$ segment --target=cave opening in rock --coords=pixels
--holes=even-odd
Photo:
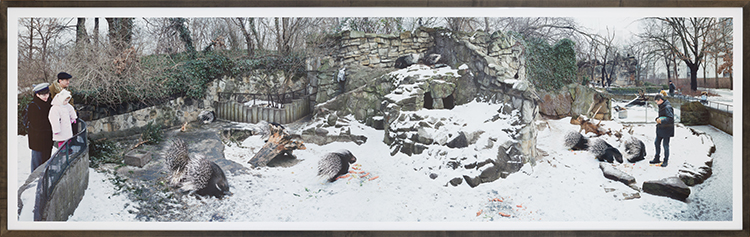
[[[453,109],[455,106],[455,100],[453,95],[452,94],[442,99],[443,100],[443,104],[444,108],[449,109]]]
[[[433,109],[433,99],[431,95],[431,92],[425,92],[424,95],[424,108],[429,109]]]

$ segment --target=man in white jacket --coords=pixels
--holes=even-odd
[[[68,103],[71,98],[71,94],[68,90],[63,90],[53,98],[48,118],[49,118],[51,124],[53,135],[53,141],[57,142],[58,147],[67,140],[73,137],[72,124],[76,123],[77,116],[74,107]]]

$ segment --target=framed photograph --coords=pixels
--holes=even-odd
[[[7,6],[7,231],[35,231],[523,231],[621,231],[634,234],[649,231],[743,231],[742,112],[743,66],[743,9],[738,7],[638,8],[450,7],[61,7]]]

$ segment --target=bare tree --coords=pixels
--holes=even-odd
[[[53,50],[65,44],[58,41],[65,32],[67,25],[75,18],[22,18],[18,20],[20,25],[19,30],[19,84],[23,86],[27,86],[37,82],[47,81],[51,81],[56,72],[54,72],[52,66],[56,60],[53,60],[58,54]]]
[[[730,80],[730,89],[733,89],[733,23],[733,18],[721,18],[717,27],[719,30],[720,37],[717,38],[719,39],[717,42],[718,48],[723,52],[722,59],[723,63],[716,68],[716,73],[728,73]],[[718,74],[717,76],[716,83],[718,87]]]
[[[694,17],[685,18],[683,17],[655,17],[647,19],[665,23],[671,29],[671,33],[677,37],[677,42],[671,42],[664,40],[664,37],[651,35],[651,32],[646,32],[649,38],[660,41],[667,46],[672,52],[676,53],[679,59],[683,61],[690,70],[691,90],[696,92],[697,88],[697,72],[706,54],[706,49],[712,46],[714,43],[707,40],[710,30],[716,22],[716,18]]]
[[[447,28],[452,31],[461,32],[470,32],[475,30],[477,25],[481,23],[475,18],[469,17],[447,17],[443,19],[446,23]]]

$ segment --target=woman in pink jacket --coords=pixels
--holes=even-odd
[[[77,116],[74,107],[68,103],[72,96],[68,90],[63,90],[58,94],[56,95],[52,101],[48,118],[49,118],[52,127],[53,137],[53,141],[57,141],[58,148],[67,140],[73,137],[72,124],[76,122]]]

